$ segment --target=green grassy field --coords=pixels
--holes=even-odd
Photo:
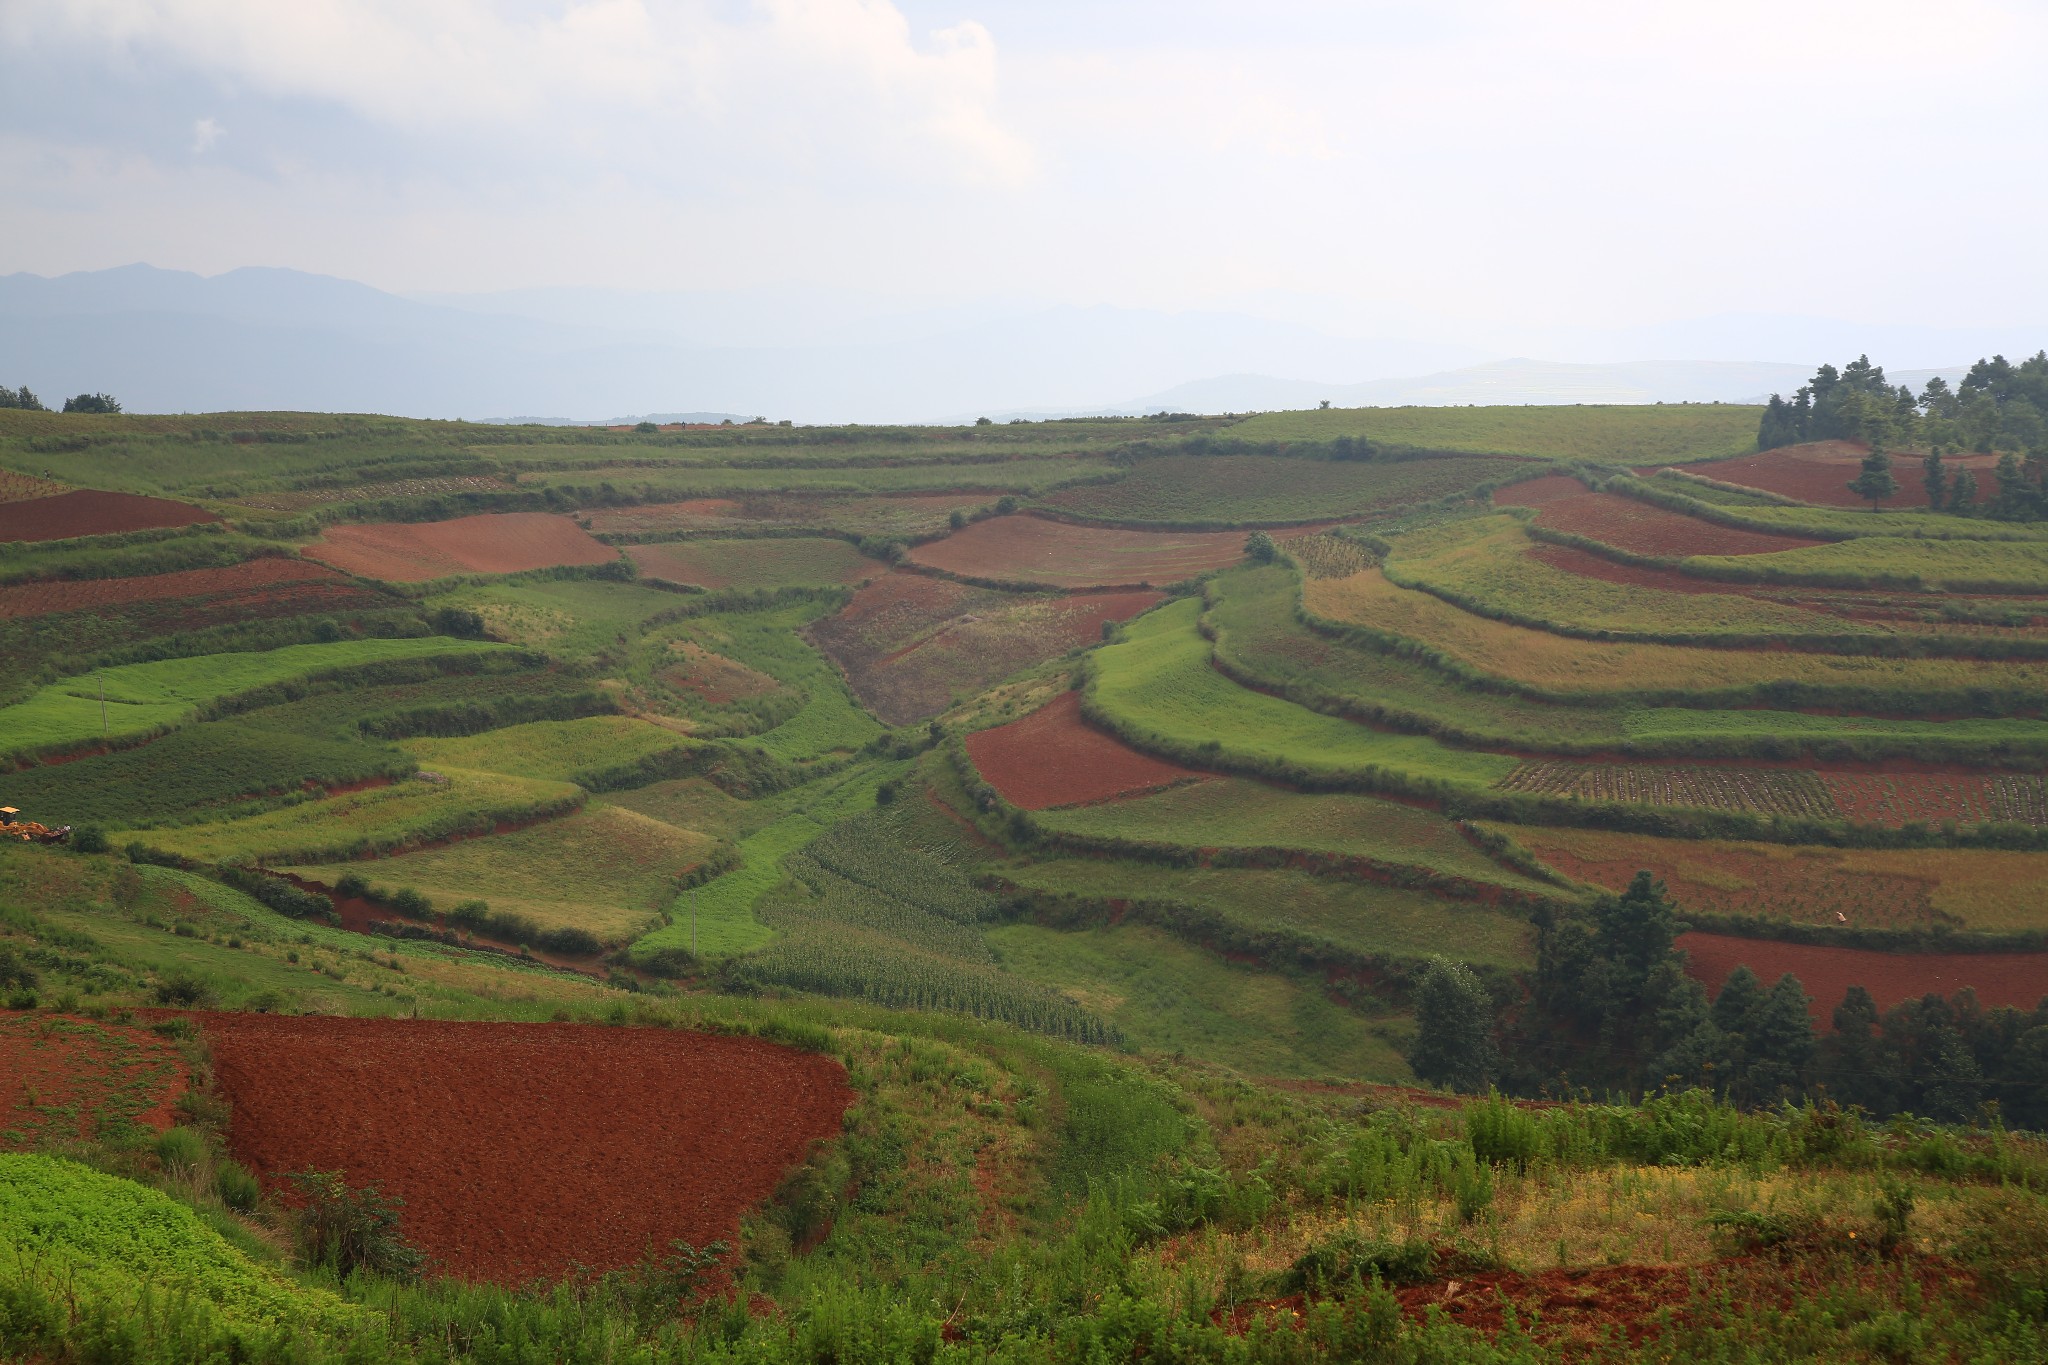
[[[210,655],[109,667],[92,675],[66,679],[37,690],[27,701],[0,709],[0,757],[87,744],[100,739],[123,741],[158,733],[189,721],[202,705],[266,686],[375,663],[465,655],[501,649],[502,645],[437,637],[369,639],[291,646],[265,651]]]
[[[971,463],[754,468],[721,466],[616,466],[522,475],[522,488],[592,488],[608,482],[647,501],[733,496],[757,493],[861,494],[969,492],[1039,494],[1072,482],[1112,476],[1118,467],[1105,460],[1083,457],[1026,458]]]
[[[1680,566],[1711,573],[1735,572],[1851,586],[1900,584],[1934,591],[2048,593],[2048,542],[1911,538],[1871,535],[1853,540],[1749,556],[1698,556],[1682,561]]]
[[[733,612],[694,618],[662,632],[661,640],[689,642],[746,666],[794,690],[803,700],[791,715],[747,741],[777,757],[798,762],[855,751],[882,732],[883,727],[859,706],[841,675],[799,634],[797,629],[833,609],[833,602],[806,602],[762,612]],[[719,705],[700,702],[684,706],[685,714],[721,714]]]
[[[1429,501],[1514,472],[1519,465],[1511,460],[1450,458],[1392,462],[1331,461],[1268,456],[1164,456],[1140,460],[1123,480],[1060,491],[1041,500],[1041,505],[1067,515],[1109,521],[1197,527],[1303,523],[1350,518],[1393,507]]]
[[[1005,969],[1058,990],[1115,1025],[1138,1047],[1215,1062],[1250,1075],[1293,1077],[1343,1076],[1393,1083],[1412,1079],[1395,1041],[1406,1033],[1395,1021],[1369,1021],[1328,1000],[1314,981],[1224,961],[1151,926],[1129,925],[1065,932],[1018,923],[990,930],[988,937]]]
[[[1215,918],[1251,941],[1274,935],[1309,946],[1326,945],[1345,954],[1416,961],[1436,952],[1451,952],[1464,961],[1513,969],[1532,963],[1533,932],[1526,918],[1478,903],[1446,900],[1421,891],[1345,881],[1284,869],[1180,868],[1115,859],[1067,857],[1029,860],[1004,866],[999,875],[1020,887],[1100,904],[1145,902],[1188,907]]]
[[[1326,442],[1340,436],[1362,437],[1390,444],[1425,448],[1580,460],[1616,464],[1683,463],[1753,452],[1762,408],[1739,405],[1680,404],[1651,406],[1527,406],[1355,408],[1270,413],[1251,417],[1231,427],[1231,434],[1249,439]]]
[[[531,722],[458,738],[425,738],[402,741],[401,747],[427,769],[453,768],[489,771],[521,777],[573,783],[582,774],[626,764],[688,745],[688,740],[656,724],[627,716],[607,715],[564,721]]]
[[[425,599],[423,605],[431,610],[450,606],[476,612],[494,636],[562,659],[583,662],[617,651],[620,640],[636,637],[647,619],[680,606],[682,600],[675,593],[635,584],[574,579],[513,584],[493,583],[467,585]]]
[[[1042,812],[1034,818],[1043,827],[1084,837],[1121,839],[1186,848],[1302,850],[1370,859],[1538,894],[1549,894],[1554,888],[1500,865],[1480,851],[1444,817],[1398,803],[1349,793],[1316,794],[1293,792],[1242,779],[1222,779],[1185,784],[1161,792],[1077,808]]]
[[[1182,598],[1130,623],[1121,642],[1104,647],[1097,655],[1086,694],[1091,705],[1136,744],[1174,754],[1206,754],[1211,763],[1285,766],[1319,777],[1363,778],[1369,768],[1416,782],[1490,786],[1514,767],[1510,758],[1453,749],[1426,737],[1382,733],[1237,686],[1210,666],[1210,644],[1195,630],[1201,602]]]
[[[675,897],[677,878],[699,865],[715,846],[715,838],[607,804],[595,803],[571,815],[521,829],[371,861],[302,866],[297,874],[331,886],[350,871],[391,890],[407,886],[428,896],[439,910],[473,898],[487,901],[491,910],[525,915],[543,930],[565,927],[585,929],[607,945],[624,943],[647,931]]]
[[[485,833],[498,825],[562,814],[581,803],[583,792],[570,784],[449,768],[441,771],[442,781],[411,780],[332,796],[244,818],[147,831],[121,831],[112,836],[119,842],[135,837],[152,846],[203,862],[247,862],[284,865],[321,863],[399,849],[441,839]]]

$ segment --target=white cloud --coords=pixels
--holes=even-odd
[[[224,134],[225,130],[219,122],[211,117],[203,117],[194,122],[191,149],[194,154],[202,154],[210,150]]]

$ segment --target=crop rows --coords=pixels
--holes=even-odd
[[[1805,770],[1722,767],[1680,767],[1643,764],[1595,764],[1560,761],[1532,761],[1521,764],[1498,785],[1502,790],[1591,801],[1736,811],[1765,815],[1797,816],[1832,820],[1840,817],[1826,783]]]
[[[1520,466],[1514,461],[1473,456],[1393,462],[1330,461],[1270,456],[1175,456],[1142,459],[1123,480],[1069,489],[1043,499],[1044,506],[1091,519],[1194,526],[1304,523],[1353,517],[1398,506],[1430,501],[1502,476]]]

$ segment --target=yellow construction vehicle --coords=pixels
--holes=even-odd
[[[71,826],[51,827],[36,822],[21,819],[19,809],[9,806],[0,806],[0,839],[10,839],[26,842],[56,844],[68,841],[72,833]]]

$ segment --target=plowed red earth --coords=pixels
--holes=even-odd
[[[618,558],[618,551],[596,540],[568,517],[545,513],[483,514],[431,523],[382,523],[332,526],[322,540],[306,548],[304,554],[363,577],[395,581],[423,581],[464,573],[508,573],[553,566],[599,564]]]
[[[186,1086],[186,1068],[174,1042],[146,1030],[45,1013],[0,1014],[0,1147],[20,1151],[42,1140],[66,1140],[114,1130],[131,1121],[162,1131],[174,1123],[174,1104]]]
[[[278,557],[266,557],[223,568],[201,569],[127,578],[46,581],[0,587],[0,618],[17,618],[94,609],[139,602],[200,597],[310,583],[347,585],[346,576],[324,565]]]
[[[39,541],[173,527],[221,521],[220,515],[184,503],[132,494],[91,490],[80,490],[21,501],[0,502],[0,541]]]
[[[1539,508],[1536,525],[1578,535],[1634,554],[1676,559],[1697,555],[1746,555],[1808,547],[1824,543],[1814,539],[1763,533],[1718,525],[1613,494],[1585,493],[1548,502]]]
[[[1577,478],[1564,475],[1546,475],[1497,489],[1491,497],[1496,506],[1540,507],[1565,498],[1583,495],[1591,491],[1589,487]]]
[[[1828,441],[1792,446],[1724,461],[1689,466],[1689,471],[1723,482],[1750,487],[1820,505],[1867,508],[1870,503],[1847,489],[1868,452],[1867,447],[1850,442]],[[1895,457],[1893,473],[1901,488],[1879,505],[1889,508],[1925,508],[1927,501],[1917,458]],[[1965,467],[1977,473],[1981,496],[1987,496],[1996,457],[1988,455],[1944,456],[1944,464],[1951,476]]]
[[[1152,789],[1205,774],[1142,753],[1089,725],[1080,714],[1080,694],[1069,691],[1022,719],[967,736],[966,748],[978,771],[1013,805],[1030,810],[1105,800]]]
[[[1687,972],[1715,994],[1735,966],[1747,965],[1768,985],[1787,972],[1797,977],[1811,999],[1811,1014],[1825,1028],[1850,985],[1867,987],[1880,1009],[1930,993],[1948,995],[1969,986],[1986,1007],[2004,1005],[2030,1010],[2048,996],[2048,952],[1947,954],[1935,953],[1890,953],[1873,950],[1822,946],[1691,932],[1679,936],[1676,946],[1688,953]]]
[[[404,1200],[402,1230],[445,1274],[504,1283],[626,1266],[680,1238],[698,1246],[734,1236],[741,1213],[769,1197],[784,1172],[819,1141],[836,1135],[853,1095],[837,1062],[763,1041],[648,1028],[211,1014],[200,1017],[231,1108],[230,1149],[275,1189],[284,1174],[309,1168],[344,1171],[351,1185],[375,1182]]]
[[[911,561],[968,577],[1069,588],[1166,585],[1236,562],[1243,556],[1244,535],[1237,532],[1155,532],[1079,526],[1026,514],[989,518],[911,552]]]

